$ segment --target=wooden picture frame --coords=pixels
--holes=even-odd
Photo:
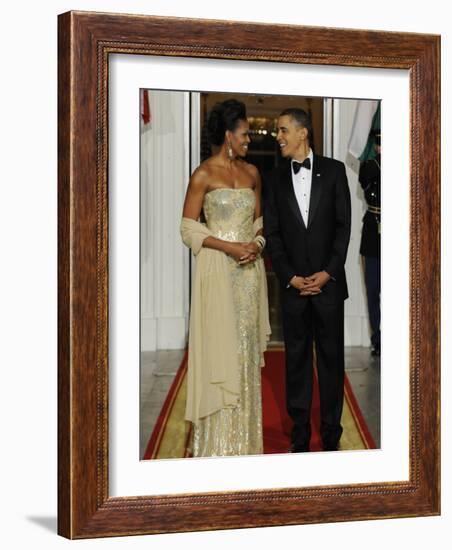
[[[434,35],[263,24],[85,12],[69,12],[59,15],[58,102],[58,464],[58,534],[70,538],[82,538],[358,520],[368,519],[436,515],[440,514],[440,337],[440,37]],[[108,490],[108,227],[108,97],[109,55],[121,53],[144,55],[175,56],[359,67],[407,69],[410,76],[410,376],[409,481],[154,496],[110,497]]]

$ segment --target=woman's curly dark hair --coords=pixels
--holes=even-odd
[[[214,105],[208,116],[207,125],[207,134],[209,142],[214,145],[221,145],[224,143],[226,130],[233,131],[235,130],[240,120],[247,121],[246,111],[246,107],[244,103],[234,99],[230,99]]]

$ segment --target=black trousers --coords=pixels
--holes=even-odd
[[[310,297],[301,297],[296,289],[290,288],[282,299],[282,318],[286,357],[286,396],[287,410],[294,423],[291,442],[296,446],[307,447],[311,436],[310,419],[312,396],[313,372],[313,344],[315,343],[317,370],[319,383],[321,418],[320,432],[323,446],[337,446],[342,433],[341,421],[344,392],[344,302],[325,303],[322,295]]]
[[[381,267],[381,262],[379,257],[375,257],[365,256],[365,281],[366,285],[369,320],[371,328],[371,338],[372,346],[379,349],[381,344],[380,329],[380,311]]]

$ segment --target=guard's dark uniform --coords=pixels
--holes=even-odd
[[[363,218],[363,224],[360,248],[360,254],[365,257],[365,278],[367,294],[369,317],[372,333],[371,338],[373,355],[380,355],[380,263],[381,253],[380,234],[381,214],[380,189],[381,183],[380,154],[376,158],[362,162],[360,166],[359,180],[363,189],[368,208]]]

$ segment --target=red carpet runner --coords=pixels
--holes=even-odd
[[[285,406],[284,353],[283,349],[271,349],[265,352],[265,366],[262,371],[264,454],[285,453],[290,445],[291,420],[287,414]],[[189,436],[189,424],[184,419],[186,390],[187,351],[169,391],[145,451],[143,459],[162,458],[174,458],[187,456],[187,444]],[[368,429],[346,375],[345,382],[345,396],[342,423],[344,429],[339,448],[343,450],[377,448]],[[311,451],[321,451],[321,443],[319,431],[320,419],[320,406],[317,379],[315,375],[311,421],[312,426]]]

